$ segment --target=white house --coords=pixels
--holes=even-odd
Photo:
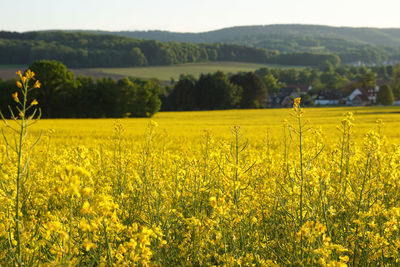
[[[346,105],[357,106],[363,106],[368,105],[374,103],[376,103],[372,101],[374,100],[376,101],[376,94],[373,96],[369,95],[368,92],[357,88],[347,97],[346,101]]]
[[[347,98],[348,101],[352,101],[356,96],[361,95],[362,95],[362,93],[360,89],[356,88]]]

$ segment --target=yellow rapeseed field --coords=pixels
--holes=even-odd
[[[301,108],[301,99],[296,99],[292,109],[214,111],[206,112],[161,112],[151,119],[36,120],[38,113],[30,115],[39,101],[29,99],[30,86],[40,87],[40,83],[33,83],[34,74],[27,72],[18,85],[20,92],[12,96],[21,112],[3,123],[3,137],[0,143],[0,266],[243,266],[399,266],[400,250],[400,107],[343,108]]]

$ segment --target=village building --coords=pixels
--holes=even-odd
[[[316,105],[338,105],[343,103],[343,94],[340,92],[336,90],[322,90],[314,101],[315,106]]]
[[[373,97],[369,97],[366,91],[356,88],[346,99],[346,105],[353,106],[364,106],[372,104],[371,99]],[[376,101],[376,96],[375,99]]]
[[[293,104],[293,99],[300,97],[303,95],[307,94],[308,91],[312,89],[312,87],[311,86],[301,85],[285,85],[287,86],[281,88],[278,93],[271,95],[269,101],[269,106],[272,107],[291,107]]]
[[[375,87],[362,88],[358,88],[354,89],[350,95],[345,99],[346,105],[357,106],[363,106],[376,104],[377,95],[379,91],[381,86],[388,83],[390,81],[382,80],[378,80]]]

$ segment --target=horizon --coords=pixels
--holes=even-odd
[[[205,0],[200,3],[189,2],[181,0],[172,0],[168,2],[157,0],[142,2],[123,0],[116,0],[112,3],[105,0],[101,1],[87,0],[83,1],[73,0],[66,2],[57,2],[49,0],[37,0],[33,6],[29,0],[21,0],[19,6],[29,8],[28,12],[23,11],[23,16],[16,15],[20,8],[12,2],[3,3],[3,15],[0,19],[0,30],[21,32],[34,31],[57,30],[126,31],[165,31],[183,33],[197,33],[242,26],[259,26],[289,24],[316,25],[334,27],[369,28],[400,28],[400,21],[397,16],[400,9],[400,2],[393,0],[382,0],[378,3],[359,0],[354,0],[350,2],[343,0],[324,2],[316,0],[283,0],[278,3],[268,3],[262,0],[249,0],[245,2],[238,0],[223,0],[219,1]]]
[[[268,24],[236,25],[202,31],[198,32],[190,31],[176,31],[160,29],[156,29],[134,30],[116,30],[94,29],[87,29],[83,28],[73,29],[64,28],[54,29],[50,28],[46,29],[30,30],[24,31],[4,30],[0,28],[0,31],[16,32],[21,33],[40,31],[92,31],[97,32],[95,31],[102,32],[155,32],[153,31],[166,32],[188,34],[194,34],[211,32],[226,29],[232,28],[249,27],[257,27],[280,26],[291,26],[295,25],[302,26],[313,26],[334,28],[338,28],[371,29],[400,29],[400,27],[386,27],[352,26],[341,26],[318,24],[313,24],[291,23],[275,23],[273,24]]]

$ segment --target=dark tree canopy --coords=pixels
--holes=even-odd
[[[178,82],[174,86],[172,91],[168,97],[168,105],[169,109],[176,110],[193,110],[195,107],[195,101],[194,92],[196,84],[196,78],[191,75],[181,75]]]
[[[74,83],[74,76],[71,72],[67,70],[66,66],[60,62],[48,60],[43,60],[32,63],[28,68],[36,74],[35,78],[39,80],[41,84],[40,88],[34,91],[35,97],[40,100],[39,103],[39,107],[41,107],[42,111],[44,117],[60,116],[61,114],[53,113],[57,110],[64,109],[65,102],[64,102],[66,91],[76,87]]]
[[[240,104],[240,108],[259,108],[266,107],[268,94],[264,83],[259,76],[252,72],[247,72],[245,73],[239,73],[231,77],[231,82],[243,88]]]
[[[222,72],[218,71],[217,72],[208,74],[202,74],[197,80],[194,76],[188,75],[181,75],[179,81],[175,84],[167,98],[167,109],[172,110],[199,110],[226,109],[238,107],[241,98],[242,88],[230,82],[227,75]]]
[[[371,72],[367,72],[369,73],[364,74],[359,80],[360,85],[362,88],[375,87],[376,85],[376,74]]]
[[[386,105],[393,105],[394,101],[394,97],[391,89],[390,86],[386,85],[382,85],[384,86],[381,86],[379,91],[377,95],[377,99],[376,100],[377,104],[388,106]]]
[[[211,74],[202,74],[196,84],[194,94],[196,107],[199,109],[225,109],[232,108],[236,107],[240,100],[242,89],[238,86],[230,82],[227,76],[222,72],[218,71],[218,72]]]
[[[391,77],[390,81],[390,85],[393,91],[393,93],[396,97],[400,98],[400,65],[398,65],[393,68]]]

